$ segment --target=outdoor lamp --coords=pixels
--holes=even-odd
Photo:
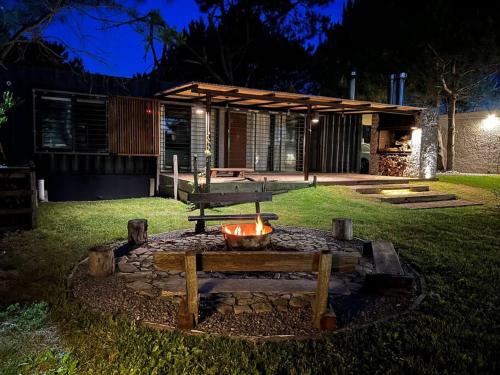
[[[319,123],[319,115],[316,111],[313,115],[311,122],[312,120],[312,123]]]
[[[194,106],[195,110],[195,113],[199,115],[203,114],[205,112],[203,108],[203,106],[201,102],[196,102]]]
[[[488,131],[489,131],[493,130],[496,126],[500,125],[500,119],[494,114],[489,114],[483,121],[483,128]]]

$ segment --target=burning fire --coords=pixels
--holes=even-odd
[[[269,233],[271,228],[264,225],[259,214],[258,213],[256,220],[254,224],[248,224],[226,225],[222,225],[222,231],[226,234],[240,236],[256,236],[265,234]]]

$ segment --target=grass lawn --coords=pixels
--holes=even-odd
[[[0,374],[37,373],[113,374],[171,374],[324,373],[389,374],[498,373],[500,369],[500,213],[493,190],[499,181],[473,176],[446,176],[446,182],[431,182],[431,189],[452,192],[462,198],[484,202],[485,206],[412,211],[368,200],[343,187],[320,187],[295,191],[275,197],[273,202],[263,204],[263,210],[280,214],[279,223],[329,229],[332,217],[353,217],[355,224],[355,235],[371,239],[382,238],[392,240],[401,251],[402,256],[425,273],[429,293],[418,309],[395,320],[340,334],[330,334],[318,342],[286,342],[257,345],[235,340],[183,336],[179,334],[146,330],[121,317],[104,317],[81,308],[66,297],[64,279],[73,265],[84,256],[88,247],[100,243],[125,238],[128,218],[143,217],[149,220],[151,233],[193,226],[185,220],[189,212],[184,204],[164,199],[138,199],[85,203],[50,203],[41,205],[39,217],[40,227],[33,231],[12,234],[0,240],[0,268],[14,268],[20,270],[21,282],[4,300],[0,313]],[[252,210],[252,205],[217,209],[226,212],[243,212]]]

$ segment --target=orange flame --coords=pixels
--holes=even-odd
[[[256,222],[256,235],[261,235],[263,234],[263,230],[264,226],[259,213],[258,215],[257,213]]]
[[[260,214],[257,214],[256,220],[254,225],[250,224],[227,225],[223,225],[222,228],[223,232],[230,235],[242,236],[261,235],[268,233],[265,226],[261,219]]]

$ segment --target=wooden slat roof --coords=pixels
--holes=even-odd
[[[390,104],[328,97],[276,91],[256,89],[234,86],[197,82],[191,82],[165,90],[156,94],[160,99],[191,103],[204,102],[207,97],[211,97],[212,106],[222,105],[226,106],[271,111],[285,111],[304,112],[310,109],[317,112],[370,113],[394,113],[411,115],[423,110],[423,108],[408,106],[401,106]]]

